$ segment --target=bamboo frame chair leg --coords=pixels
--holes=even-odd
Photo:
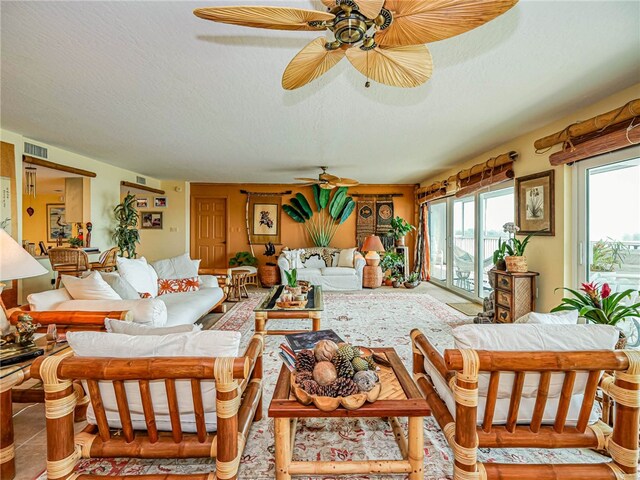
[[[239,426],[238,412],[240,404],[240,395],[238,391],[238,382],[233,379],[233,358],[224,358],[217,361],[214,372],[216,384],[217,443],[216,462],[216,480],[236,480],[241,456],[237,439]]]
[[[0,435],[0,476],[4,479],[13,479],[15,475],[15,455],[14,436],[13,421],[11,413],[12,405],[12,397],[10,385],[6,390],[3,389],[0,393],[0,408],[3,413],[1,417],[2,421],[0,425],[1,434]]]
[[[310,317],[312,321],[312,330],[315,331],[319,331],[321,328],[321,316],[320,312],[310,312]]]
[[[409,480],[421,480],[424,478],[423,465],[424,449],[423,442],[424,442],[423,437],[424,428],[423,423],[423,417],[409,417],[408,422],[408,460],[411,467],[411,472],[408,476]]]
[[[291,480],[291,476],[288,472],[291,456],[290,452],[292,448],[290,444],[290,434],[291,436],[290,426],[291,420],[288,418],[274,418],[275,438],[275,448],[276,480]]]

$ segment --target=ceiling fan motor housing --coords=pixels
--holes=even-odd
[[[368,19],[355,10],[347,14],[343,12],[337,15],[332,29],[336,39],[343,44],[353,44],[357,43],[363,39],[368,28],[366,20]]]

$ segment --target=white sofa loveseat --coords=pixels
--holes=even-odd
[[[326,291],[345,291],[362,289],[363,269],[366,264],[364,257],[354,248],[350,249],[339,249],[328,247],[311,247],[311,248],[292,250],[283,250],[278,260],[282,282],[286,284],[286,271],[296,268],[298,280],[307,281],[314,285],[320,285]]]
[[[86,285],[75,285],[92,279],[78,279],[74,277],[63,277],[64,288],[29,295],[27,299],[31,311],[92,312],[129,311],[129,318],[134,322],[155,327],[193,324],[224,301],[225,293],[219,286],[217,277],[209,275],[198,275],[199,260],[191,260],[187,254],[181,256],[148,264],[144,258],[136,260],[118,259],[118,273],[102,273],[92,272],[93,280]],[[175,280],[184,278],[197,278],[198,290],[158,294],[158,279]],[[148,294],[148,298],[141,298],[140,293]]]

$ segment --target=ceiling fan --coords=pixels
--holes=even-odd
[[[477,27],[499,16],[514,6],[518,0],[320,0],[327,8],[326,12],[294,8],[262,6],[232,6],[199,8],[193,11],[195,15],[207,20],[250,27],[283,30],[329,31],[331,40],[321,36],[312,41],[291,60],[282,77],[282,87],[288,90],[299,88],[320,77],[346,56],[350,63],[367,78],[366,86],[370,86],[369,79],[391,86],[402,87],[415,87],[426,82],[432,74],[432,60],[430,52],[424,44],[452,37]]]
[[[296,178],[294,179],[303,182],[305,186],[316,185],[323,189],[332,189],[338,187],[349,187],[356,186],[360,183],[355,180],[347,178],[339,177],[330,174],[326,172],[329,167],[321,166],[322,173],[318,174],[318,179],[308,178]]]

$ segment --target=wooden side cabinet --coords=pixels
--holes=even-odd
[[[491,270],[495,275],[495,323],[511,323],[527,313],[535,310],[536,284],[536,277],[540,274],[536,272],[517,273],[495,270]]]

